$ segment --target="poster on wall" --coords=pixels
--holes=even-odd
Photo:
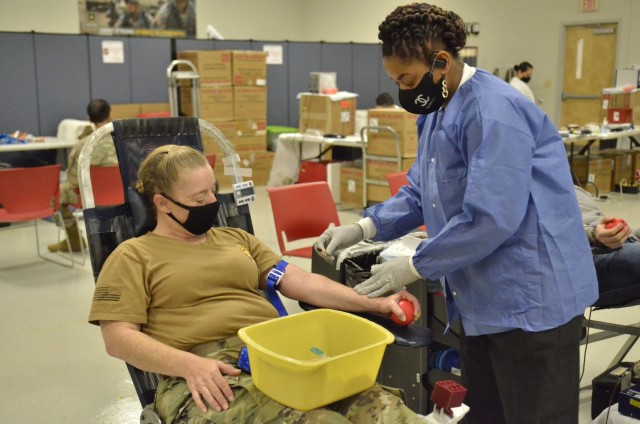
[[[195,0],[78,0],[80,32],[85,34],[102,35],[122,35],[196,38]]]

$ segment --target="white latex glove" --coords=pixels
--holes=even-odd
[[[328,256],[333,258],[336,252],[359,242],[364,239],[364,233],[362,228],[359,224],[356,223],[327,229],[318,239],[314,245],[314,249],[323,256]]]
[[[416,281],[421,278],[414,269],[412,263],[412,258],[407,256],[398,257],[379,265],[375,265],[371,267],[371,277],[363,282],[355,286],[354,289],[358,294],[366,294],[370,298],[382,296],[384,294],[391,291],[395,291],[403,287]]]

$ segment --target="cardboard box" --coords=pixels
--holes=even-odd
[[[211,122],[228,121],[234,119],[234,91],[232,86],[228,85],[208,85],[201,86],[199,94],[200,98],[200,118]],[[188,116],[192,116],[192,89],[185,87],[180,87],[180,100],[182,113]]]
[[[232,51],[232,80],[234,85],[241,86],[266,86],[267,75],[266,52],[258,51]]]
[[[228,85],[232,84],[232,69],[231,52],[226,50],[210,51],[202,51],[193,50],[178,52],[178,59],[187,60],[193,63],[200,77],[200,82],[201,86],[207,84],[219,84]],[[190,69],[185,66],[179,66],[180,71]]]
[[[234,149],[239,153],[250,151],[267,151],[267,143],[266,134],[262,135],[245,137],[235,137],[233,142],[234,144]]]
[[[355,205],[362,208],[363,202],[363,171],[361,167],[343,166],[340,167],[340,204],[348,204]]]
[[[386,200],[391,197],[390,190],[388,185],[381,185],[367,184],[367,204],[384,202]]]
[[[233,143],[235,141],[236,129],[235,121],[223,121],[215,122],[209,122],[219,130],[220,130],[227,139]],[[221,150],[218,146],[218,144],[215,140],[204,133],[201,132],[203,147],[205,153],[209,153],[222,154]]]
[[[368,125],[373,126],[387,126],[392,128],[398,134],[400,145],[400,153],[401,157],[416,157],[417,153],[418,137],[416,123],[417,115],[412,114],[400,109],[377,108],[368,110]],[[397,157],[397,152],[393,134],[387,131],[368,131],[368,144],[367,148],[368,154],[373,155],[390,156]]]
[[[302,94],[299,99],[300,105],[300,117],[299,124],[300,132],[304,133],[308,130],[317,132],[322,135],[326,134],[351,135],[355,134],[355,121],[356,97],[350,97],[343,100],[333,100],[328,95]]]
[[[622,180],[626,180],[626,184],[633,180],[633,167],[634,155],[628,150],[609,149],[611,150],[601,150],[600,155],[613,161],[613,166],[611,188],[610,186],[611,191],[617,191],[615,186],[620,184]]]
[[[242,120],[266,120],[267,112],[267,96],[266,87],[246,86],[234,86],[233,89],[235,119],[239,121]]]
[[[252,177],[243,177],[243,181],[253,181],[254,185],[266,185],[268,181],[274,156],[274,152],[262,151],[247,151],[243,152],[238,152],[241,164],[241,168],[250,168],[252,171]],[[232,177],[224,174],[223,154],[216,154],[216,165],[214,169],[215,175],[221,192],[229,192],[234,181]]]
[[[113,120],[126,119],[132,119],[137,117],[137,115],[141,113],[170,111],[170,107],[168,103],[133,103],[129,104],[111,104],[111,115]]]
[[[601,193],[609,191],[612,183],[613,160],[602,157],[592,156],[589,165],[588,174],[587,172],[586,163],[587,165],[586,157],[576,156],[573,160],[573,172],[580,181],[582,183],[586,185],[584,189],[595,195],[595,190],[592,184],[586,184],[588,182],[593,183],[596,185]]]
[[[244,120],[238,120],[234,121],[236,129],[235,135],[238,137],[257,136],[267,135],[267,124],[265,119],[246,119]]]
[[[394,172],[398,172],[397,163],[394,161],[366,160],[367,178],[386,182],[386,175]],[[408,171],[415,161],[415,158],[403,158],[401,161],[401,171]]]

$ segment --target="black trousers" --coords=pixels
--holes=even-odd
[[[516,330],[496,334],[477,336],[462,336],[461,341],[461,355],[462,383],[468,390],[464,403],[471,408],[463,423],[468,424],[526,424],[530,423],[551,424],[577,424],[579,405],[579,344],[581,336],[582,316],[578,316],[562,326],[550,330],[534,333]]]

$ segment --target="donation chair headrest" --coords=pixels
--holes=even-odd
[[[135,189],[128,186],[127,191],[128,199],[131,210],[132,219],[133,223],[135,236],[138,237],[145,234],[150,231],[155,227],[155,219],[152,215],[152,208],[148,200]]]

